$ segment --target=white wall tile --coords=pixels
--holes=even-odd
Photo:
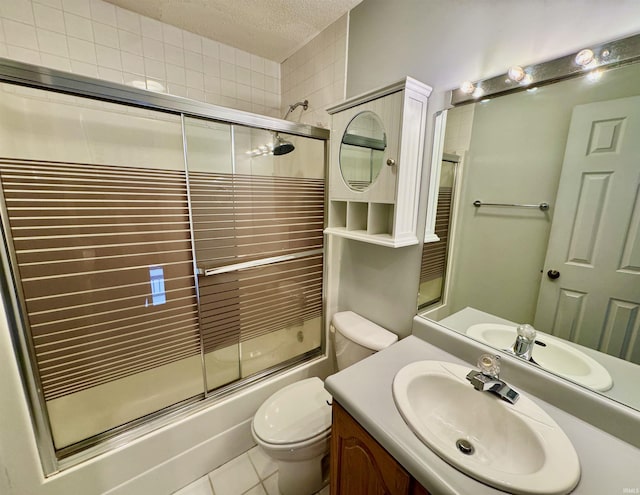
[[[205,97],[205,94],[203,90],[189,87],[187,87],[187,96],[188,98],[200,101],[204,101]]]
[[[116,82],[140,85],[145,81],[158,82],[152,88],[174,94],[242,109],[263,112],[269,115],[280,115],[280,65],[277,63],[123,9],[101,0],[0,0],[0,56],[59,69]]]
[[[185,31],[183,31],[183,45],[184,49],[197,53],[202,53],[202,39],[199,35]]]
[[[64,12],[64,18],[65,28],[67,36],[82,39],[89,41],[93,41],[93,28],[90,20],[75,14]]]
[[[51,7],[35,3],[34,3],[33,8],[36,27],[64,34],[65,30],[64,20],[62,11]]]
[[[78,61],[72,59],[70,62],[71,66],[71,72],[75,73],[89,77],[98,78],[98,70],[97,65]]]
[[[69,53],[67,43],[67,38],[62,34],[42,29],[37,29],[37,35],[40,52],[60,56],[67,58],[69,57]]]
[[[265,490],[261,484],[259,484],[244,493],[243,495],[267,495],[266,491]]]
[[[184,53],[185,57],[185,68],[198,71],[203,72],[203,59],[202,54],[190,51],[185,49]]]
[[[150,77],[161,80],[165,80],[166,78],[165,64],[159,61],[151,59],[144,59],[144,66],[145,74]]]
[[[243,67],[236,67],[236,82],[244,85],[251,86],[252,82],[251,77],[251,70]]]
[[[0,17],[33,25],[35,24],[33,13],[32,3],[27,0],[7,0],[0,2]]]
[[[139,14],[120,8],[116,8],[116,19],[118,28],[124,30],[140,35],[141,31],[140,18]]]
[[[219,54],[220,52],[220,60],[235,65],[236,62],[235,57],[235,48],[227,45],[221,44]]]
[[[204,80],[203,73],[201,72],[186,69],[186,83],[188,88],[192,88],[200,90],[204,90]]]
[[[123,75],[121,70],[117,70],[105,67],[98,66],[98,77],[105,80],[122,84],[123,82]]]
[[[265,59],[262,57],[255,55],[251,54],[251,70],[254,71],[260,72],[264,74],[265,70]]]
[[[236,67],[234,64],[220,60],[220,77],[225,80],[232,81],[236,81]]]
[[[62,0],[33,0],[33,3],[38,3],[61,10],[62,10]]]
[[[122,68],[121,60],[120,55],[120,51],[113,48],[97,45],[96,50],[97,64],[102,67],[121,70]]]
[[[164,48],[165,62],[184,67],[184,50],[180,47],[175,46],[168,43],[164,43]]]
[[[35,27],[25,24],[7,19],[3,19],[3,26],[5,38],[8,45],[13,45],[19,47],[37,51],[39,49]]]
[[[164,24],[162,25],[163,35],[163,40],[164,42],[178,47],[183,48],[182,30],[174,26]]]
[[[163,43],[156,39],[149,37],[143,37],[142,40],[143,49],[143,53],[144,57],[153,59],[161,61],[165,61]]]
[[[143,37],[150,38],[159,41],[163,41],[162,24],[160,21],[143,16],[141,16],[140,20],[141,26],[141,30]]]
[[[236,59],[235,61],[238,66],[247,68],[251,69],[251,54],[241,50],[236,50]]]
[[[167,63],[166,66],[166,73],[167,81],[177,84],[181,85],[186,86],[186,70],[182,67]]]
[[[96,53],[94,44],[88,41],[73,38],[69,38],[67,41],[69,50],[69,55],[71,59],[90,64],[97,65]]]
[[[121,54],[122,68],[124,72],[126,72],[144,76],[145,74],[149,74],[149,71],[145,71],[145,64],[143,59],[141,56],[129,53],[122,52]],[[164,64],[156,61],[156,62],[162,65],[163,75],[158,77],[164,77]]]
[[[142,38],[139,34],[127,31],[122,29],[118,29],[118,35],[120,50],[126,52],[131,53],[142,56],[143,54]]]
[[[205,75],[220,77],[221,73],[220,72],[220,62],[218,59],[205,56],[203,58],[203,67]]]
[[[64,11],[83,17],[90,18],[91,14],[90,3],[86,0],[62,0],[62,6]]]
[[[214,93],[220,96],[221,92],[221,83],[220,78],[213,76],[209,76],[205,75],[204,82],[204,86],[205,92],[210,93]]]
[[[14,60],[37,65],[41,63],[39,51],[21,47],[19,46],[13,46],[7,43],[7,51],[8,57]]]
[[[236,83],[228,80],[222,79],[221,82],[221,95],[227,97],[235,99],[237,94],[236,89]]]
[[[110,25],[98,22],[92,21],[92,24],[95,42],[97,44],[114,48],[119,48],[118,32],[116,28]]]
[[[249,102],[253,101],[252,100],[252,90],[251,86],[243,84],[238,83],[237,86],[237,98],[244,101]]]
[[[101,0],[91,0],[90,6],[91,16],[92,19],[98,22],[109,25],[114,27],[117,26],[116,17],[116,8],[112,5],[105,2]]]
[[[47,67],[68,72],[71,71],[70,60],[66,57],[62,57],[46,53],[41,53],[40,56],[42,65]]]
[[[203,54],[208,57],[216,59],[220,59],[220,44],[216,41],[205,38],[203,38],[202,42]]]

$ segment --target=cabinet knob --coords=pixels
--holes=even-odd
[[[392,166],[396,165],[396,161],[394,159],[388,158],[386,162],[386,163],[388,166]]]

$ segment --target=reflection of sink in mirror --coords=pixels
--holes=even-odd
[[[444,460],[466,474],[489,485],[514,494],[567,494],[574,488],[580,477],[580,465],[574,446],[556,422],[531,400],[521,394],[515,405],[508,403],[491,394],[476,391],[465,377],[471,368],[452,363],[436,361],[418,361],[405,366],[396,375],[393,382],[393,394],[396,405],[405,421],[418,438]]]
[[[579,350],[552,336],[538,331],[536,337],[532,357],[535,363],[542,367],[570,380],[598,391],[605,391],[610,389],[613,384],[610,374],[603,366]],[[493,347],[506,350],[511,348],[516,338],[516,326],[493,323],[481,323],[470,326],[466,331],[467,335]]]

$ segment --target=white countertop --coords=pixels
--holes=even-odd
[[[441,459],[417,438],[405,423],[396,408],[392,394],[392,382],[395,375],[401,368],[412,362],[423,360],[438,360],[452,362],[475,367],[413,335],[382,351],[326,379],[325,387],[335,398],[397,461],[433,495],[494,495],[504,493],[474,480]],[[584,495],[615,495],[629,493],[640,493],[640,449],[633,446],[535,397],[521,387],[517,390],[526,394],[548,413],[563,429],[572,442],[579,456],[581,465],[581,481],[572,493]],[[506,375],[501,377],[508,383],[510,377]]]

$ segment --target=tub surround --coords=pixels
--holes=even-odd
[[[328,378],[325,382],[325,387],[344,408],[419,482],[432,493],[440,495],[463,495],[471,493],[482,495],[498,494],[502,492],[474,480],[445,462],[418,439],[405,423],[395,405],[392,394],[392,384],[395,374],[403,367],[412,362],[423,360],[436,360],[452,362],[468,366],[470,370],[475,366],[420,338],[430,334],[417,321],[414,325],[414,334],[387,349]],[[535,396],[527,386],[520,386],[510,380],[511,366],[504,370],[501,377],[535,402],[557,422],[571,440],[578,454],[582,470],[581,481],[572,493],[587,495],[595,493],[622,493],[625,488],[638,489],[637,467],[640,463],[640,450],[628,443],[615,437]],[[476,357],[482,352],[472,347],[468,352]],[[636,427],[640,420],[640,416],[636,415]]]

